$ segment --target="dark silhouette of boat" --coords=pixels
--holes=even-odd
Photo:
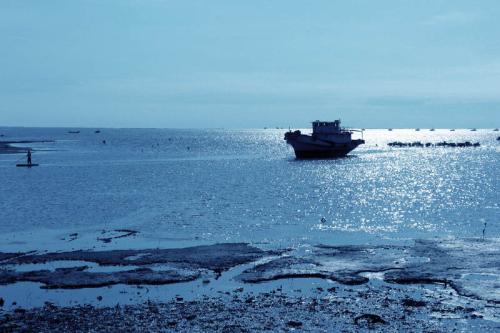
[[[286,132],[284,138],[294,149],[296,158],[301,159],[326,158],[332,158],[341,157],[346,155],[358,146],[366,142],[362,139],[352,140],[352,134],[354,130],[347,130],[340,127],[340,120],[336,120],[332,122],[321,121],[317,120],[312,123],[313,131],[312,135],[308,135],[302,134],[299,130]]]
[[[80,133],[79,129],[78,131],[68,131],[69,134],[79,134]]]

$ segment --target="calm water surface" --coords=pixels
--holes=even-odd
[[[68,134],[66,129],[3,128],[4,139],[55,139],[55,143],[35,144],[34,160],[42,166],[30,170],[14,167],[21,155],[0,155],[0,232],[5,236],[0,244],[3,248],[16,243],[12,238],[21,233],[30,233],[35,244],[47,235],[77,232],[81,233],[124,228],[139,230],[141,239],[165,246],[188,244],[241,241],[278,246],[325,243],[331,244],[400,241],[417,238],[446,237],[480,237],[486,222],[486,236],[500,237],[500,201],[500,142],[495,139],[500,133],[491,131],[447,130],[368,130],[363,134],[367,144],[358,148],[347,158],[332,160],[296,161],[293,152],[283,139],[284,130],[181,130],[159,129],[102,129],[98,135],[92,129],[81,129],[81,134]],[[481,148],[389,148],[386,142],[395,141],[450,142],[469,141],[482,143]]]

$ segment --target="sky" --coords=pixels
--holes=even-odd
[[[344,1],[254,0],[250,1],[220,0],[49,0],[0,0],[0,126],[208,128],[306,127],[314,119],[330,120],[341,118],[345,126],[370,128],[405,127],[440,128],[500,128],[500,1],[494,0],[410,0],[354,0]]]

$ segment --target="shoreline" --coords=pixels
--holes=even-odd
[[[449,331],[453,329],[494,331],[500,327],[500,296],[496,289],[500,268],[493,265],[500,258],[499,239],[444,239],[440,240],[416,240],[413,246],[379,245],[351,245],[339,246],[317,245],[305,254],[292,249],[262,250],[246,243],[228,243],[172,249],[119,250],[16,253],[0,253],[0,330],[76,331],[88,329],[101,330],[122,330],[217,331],[292,330],[317,331],[373,329],[378,330],[418,330]],[[12,297],[29,298],[36,294],[40,297],[39,303],[27,307]],[[54,304],[50,295],[66,295],[67,303]],[[7,297],[8,288],[18,288]]]
[[[52,140],[19,140],[17,141],[0,141],[0,154],[17,154],[26,153],[29,151],[27,150],[32,150],[32,148],[28,146],[29,147],[21,147],[13,146],[13,144],[21,144],[42,143],[52,143],[56,141]]]

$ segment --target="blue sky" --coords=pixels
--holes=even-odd
[[[267,1],[77,0],[1,0],[0,8],[0,125],[11,126],[168,127],[222,127],[307,126],[310,120],[342,118],[346,125],[364,127],[500,127],[500,1],[489,0],[467,1],[454,0],[344,1]]]

